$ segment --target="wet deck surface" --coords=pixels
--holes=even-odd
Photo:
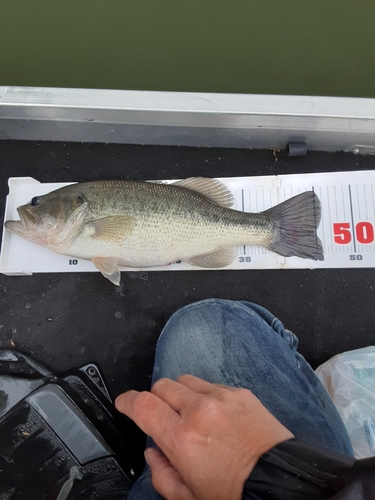
[[[23,353],[30,354],[53,370],[59,372],[91,362],[97,363],[113,396],[129,388],[148,389],[156,340],[168,317],[180,307],[191,302],[211,297],[254,301],[269,309],[283,321],[300,339],[300,351],[314,367],[339,352],[375,344],[374,312],[375,296],[375,269],[334,269],[328,270],[208,271],[196,272],[150,272],[122,273],[122,286],[115,287],[98,273],[66,274],[38,274],[28,277],[8,277],[0,274],[0,347],[12,348],[12,344]],[[200,176],[218,177],[252,175],[265,175],[375,169],[375,157],[338,153],[308,152],[307,157],[289,158],[279,151],[277,162],[271,150],[245,150],[139,146],[46,142],[0,141],[0,217],[2,221],[8,178],[12,176],[31,176],[42,182],[83,181],[105,179],[161,179]]]

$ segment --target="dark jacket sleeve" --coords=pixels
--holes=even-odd
[[[272,449],[261,457],[244,485],[242,500],[368,500],[375,500],[375,457],[370,459],[356,461],[354,458],[336,453],[323,446],[308,443],[294,439],[282,443]]]

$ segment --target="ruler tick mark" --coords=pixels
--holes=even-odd
[[[356,254],[356,239],[354,225],[353,209],[352,204],[351,186],[350,185],[348,186],[349,190],[349,196],[350,208],[352,227],[352,233],[353,239],[354,251]]]

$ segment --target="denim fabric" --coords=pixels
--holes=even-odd
[[[169,319],[158,340],[153,373],[152,383],[164,376],[174,380],[183,374],[191,374],[213,383],[219,383],[236,387],[245,387],[255,394],[270,412],[299,439],[313,443],[320,443],[337,452],[353,456],[353,451],[346,430],[328,394],[305,359],[297,351],[298,339],[293,333],[285,329],[281,321],[264,308],[253,303],[214,299],[210,299],[191,304],[179,310]],[[149,469],[146,465],[145,471],[134,486],[129,496],[131,500],[150,500],[163,498],[153,489]]]

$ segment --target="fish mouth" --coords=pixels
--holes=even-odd
[[[40,220],[40,217],[34,212],[29,208],[23,207],[25,206],[21,206],[17,208],[17,209],[20,219],[24,227],[27,231],[31,231]]]
[[[19,213],[20,220],[14,221],[16,220],[9,220],[4,223],[5,227],[15,233],[23,235],[27,232],[31,232],[33,230],[40,220],[40,217],[29,209],[22,206],[17,208],[18,215]]]

